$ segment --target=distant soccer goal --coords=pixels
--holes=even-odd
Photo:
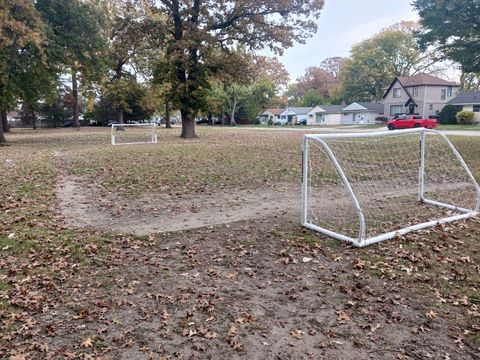
[[[480,204],[480,187],[458,151],[445,135],[437,131],[420,128],[390,132],[335,134],[319,134],[305,135],[303,147],[302,220],[305,227],[361,247],[421,229],[478,215]]]
[[[145,124],[112,124],[111,131],[111,145],[121,145],[144,144],[157,144],[157,128],[155,123],[147,123]]]

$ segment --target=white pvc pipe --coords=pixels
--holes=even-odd
[[[448,217],[436,220],[415,225],[411,226],[395,231],[386,233],[375,237],[369,238],[364,241],[360,243],[353,243],[355,246],[362,247],[376,243],[386,240],[391,239],[395,237],[407,234],[407,233],[431,227],[441,224],[452,222],[469,218],[478,215],[478,212],[469,212],[469,213]]]
[[[434,200],[426,199],[422,199],[422,202],[429,205],[432,205],[449,209],[455,211],[466,213],[469,213],[475,211],[475,210],[463,208],[448,204],[440,202]]]

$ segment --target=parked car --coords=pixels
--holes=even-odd
[[[307,119],[303,119],[297,122],[296,121],[296,125],[307,125]]]
[[[194,121],[196,121],[196,124],[208,124],[208,122],[209,122],[207,118],[198,118]]]
[[[416,115],[396,115],[392,120],[387,121],[387,126],[389,130],[401,129],[416,128],[422,127],[432,129],[438,126],[437,120],[433,119],[424,119],[420,116]]]

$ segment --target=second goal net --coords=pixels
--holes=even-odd
[[[438,224],[464,219],[478,214],[480,203],[480,187],[458,151],[445,135],[437,131],[420,128],[390,132],[339,134],[319,134],[305,135],[303,148],[302,221],[304,226],[341,240],[348,241],[359,247],[364,246]]]
[[[157,128],[155,123],[146,123],[142,124],[112,124],[111,133],[111,144],[115,145],[148,144],[153,144],[157,143]]]

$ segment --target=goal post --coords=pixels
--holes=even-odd
[[[111,124],[111,145],[122,145],[145,144],[157,144],[157,127],[155,123],[144,123],[140,124]]]
[[[420,128],[407,130],[360,133],[326,134],[304,134],[302,181],[302,224],[306,227],[337,239],[349,242],[358,247],[362,247],[421,229],[478,215],[480,206],[480,187],[459,152],[445,135],[435,130]]]

